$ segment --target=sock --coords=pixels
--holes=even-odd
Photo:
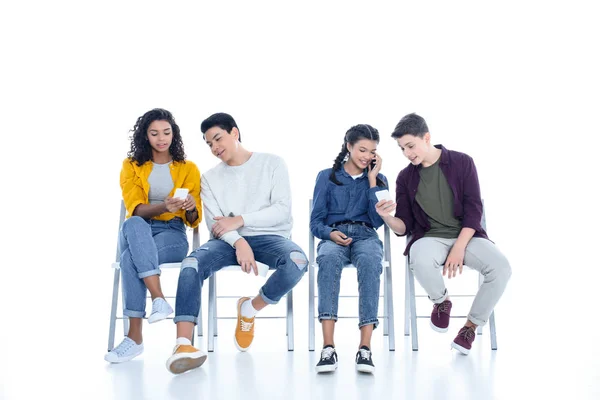
[[[259,312],[252,305],[252,299],[250,299],[242,303],[241,309],[241,313],[243,317],[248,318],[253,318]]]
[[[178,337],[176,341],[176,345],[192,345],[191,341],[188,339],[184,337]]]

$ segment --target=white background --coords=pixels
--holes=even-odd
[[[280,154],[287,161],[293,188],[294,239],[307,251],[308,203],[318,171],[331,166],[349,126],[365,122],[379,129],[383,171],[391,183],[407,162],[390,135],[400,117],[414,111],[426,118],[434,142],[471,155],[477,164],[488,220],[488,232],[512,262],[513,278],[499,306],[499,335],[521,329],[521,346],[583,354],[591,360],[599,355],[597,347],[588,348],[597,337],[598,261],[597,163],[599,94],[598,15],[592,2],[417,2],[403,5],[374,2],[205,2],[58,2],[2,2],[0,14],[0,79],[1,139],[4,152],[1,202],[3,213],[0,339],[0,397],[12,398],[57,382],[57,375],[43,375],[39,371],[60,370],[85,387],[85,368],[77,369],[77,360],[90,359],[102,361],[109,314],[111,273],[109,265],[114,259],[120,189],[118,179],[121,163],[129,148],[129,132],[139,115],[156,106],[172,111],[181,129],[187,155],[205,172],[217,163],[198,131],[201,121],[214,112],[225,111],[235,116],[246,149]],[[394,239],[397,331],[401,332],[404,239]],[[306,278],[296,292],[297,332],[305,331]],[[599,377],[598,361],[589,361],[580,377],[588,389]],[[306,336],[297,335],[297,347],[304,349]],[[172,346],[172,337],[166,337],[164,347]]]

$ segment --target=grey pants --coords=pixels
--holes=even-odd
[[[469,267],[479,272],[485,277],[473,302],[468,318],[473,323],[479,326],[485,325],[490,315],[503,293],[511,274],[511,268],[507,259],[496,247],[491,241],[481,238],[472,238],[465,249],[464,265]],[[447,257],[456,239],[448,239],[432,237],[425,237],[417,241],[411,246],[409,256],[409,265],[417,280],[427,293],[431,301],[435,303],[442,303],[448,295],[442,275],[442,271]]]

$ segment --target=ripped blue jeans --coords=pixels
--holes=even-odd
[[[177,288],[175,323],[183,321],[196,323],[200,307],[200,292],[204,280],[208,278],[214,273],[227,266],[237,265],[236,250],[223,240],[212,239],[194,251],[183,261]],[[306,271],[308,262],[306,256],[301,248],[289,239],[275,235],[244,236],[252,249],[256,261],[266,264],[270,269],[275,271],[261,288],[259,294],[267,304],[275,304],[299,282]]]

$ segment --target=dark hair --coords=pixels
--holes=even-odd
[[[131,141],[131,147],[127,155],[131,160],[136,161],[139,167],[148,161],[152,160],[152,149],[147,137],[147,132],[151,123],[158,120],[163,120],[167,122],[171,125],[173,138],[169,148],[169,152],[174,161],[181,162],[185,162],[186,155],[185,154],[179,126],[176,123],[172,115],[169,111],[160,108],[156,108],[147,112],[138,118],[132,130],[129,130],[134,134],[130,137]]]
[[[346,132],[342,149],[334,161],[334,164],[329,179],[337,185],[343,185],[337,179],[335,173],[338,170],[342,168],[342,163],[349,152],[347,148],[348,143],[353,146],[355,143],[362,139],[373,140],[379,143],[379,132],[372,126],[365,124],[361,124],[352,127]],[[377,176],[377,186],[386,187],[385,183]]]
[[[420,116],[414,113],[406,115],[399,121],[394,130],[391,136],[396,139],[408,134],[422,138],[429,130],[429,129],[424,119]]]
[[[231,134],[232,129],[235,127],[239,130],[235,121],[231,115],[224,113],[215,113],[209,117],[204,120],[201,125],[201,131],[204,137],[208,130],[215,126],[217,126]],[[241,143],[241,132],[239,135],[239,140]]]

